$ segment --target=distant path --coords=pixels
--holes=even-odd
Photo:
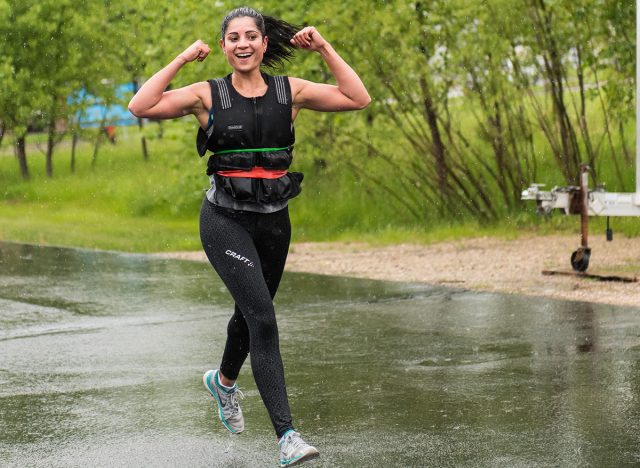
[[[499,292],[640,307],[640,283],[613,283],[561,276],[543,276],[540,271],[547,269],[570,271],[569,257],[579,244],[579,236],[555,235],[540,237],[529,237],[512,240],[489,238],[477,238],[426,245],[407,244],[387,246],[373,246],[361,243],[300,243],[292,245],[287,265],[287,271],[303,272],[450,286],[475,290]],[[592,253],[589,273],[640,277],[640,238],[629,239],[618,236],[612,243],[607,243],[602,236],[591,236]],[[163,257],[207,261],[203,252],[176,252],[156,254]]]

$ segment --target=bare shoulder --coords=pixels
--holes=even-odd
[[[185,87],[185,89],[189,89],[189,91],[197,96],[204,109],[210,109],[212,105],[210,86],[208,81],[202,81],[191,84]]]
[[[292,95],[294,106],[301,103],[298,97],[300,96],[300,92],[312,82],[300,78],[288,76],[288,77]]]
[[[311,83],[310,81],[295,77],[289,76],[288,77],[288,78],[292,91],[293,92],[298,90],[303,87],[309,83]]]

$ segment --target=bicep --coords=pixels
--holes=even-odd
[[[290,78],[293,97],[293,105],[299,108],[304,108],[317,111],[333,112],[349,110],[353,110],[358,108],[351,99],[342,93],[337,86],[327,84],[317,83],[297,78]]]
[[[163,92],[160,101],[150,108],[143,111],[137,116],[142,117],[156,119],[169,119],[181,117],[190,114],[194,114],[204,108],[200,91],[202,83],[195,83],[185,87]]]

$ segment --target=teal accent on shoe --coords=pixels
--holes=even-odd
[[[226,421],[223,414],[222,409],[222,403],[216,393],[211,386],[211,376],[209,373],[206,378],[206,386],[210,394],[213,396],[217,403],[218,407],[219,418],[227,430],[234,434],[238,433],[232,428],[230,426]],[[218,374],[215,371],[214,374]]]
[[[280,439],[279,444],[280,447],[282,443],[284,440],[284,439],[289,432],[295,432],[295,429],[291,428],[293,429],[289,429],[286,431],[285,432]]]
[[[286,466],[293,463],[303,457],[305,455],[298,455],[300,456],[287,460],[280,460],[280,466]]]
[[[228,394],[233,392],[237,387],[237,384],[235,384],[230,388],[225,386],[220,382],[219,375],[219,370],[217,370],[216,369],[214,378],[215,382],[214,382],[217,387],[222,391]]]
[[[284,434],[281,441],[279,441],[280,451],[280,458],[279,463],[281,467],[294,465],[316,457],[319,455],[318,449],[308,444],[301,438],[300,434],[293,429],[287,429]]]

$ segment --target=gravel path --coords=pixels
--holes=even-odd
[[[360,243],[297,243],[291,247],[286,269],[291,271],[451,286],[474,290],[499,292],[640,307],[640,282],[630,283],[601,281],[573,276],[542,276],[542,270],[571,271],[569,260],[571,254],[579,244],[579,236],[556,235],[541,237],[524,237],[514,240],[487,238],[476,238],[426,245],[404,244],[388,246],[376,246]],[[605,242],[604,237],[591,236],[590,241],[592,252],[588,273],[640,278],[640,238],[629,239],[619,236],[612,242]],[[163,257],[207,261],[203,252],[176,252],[155,254]]]

